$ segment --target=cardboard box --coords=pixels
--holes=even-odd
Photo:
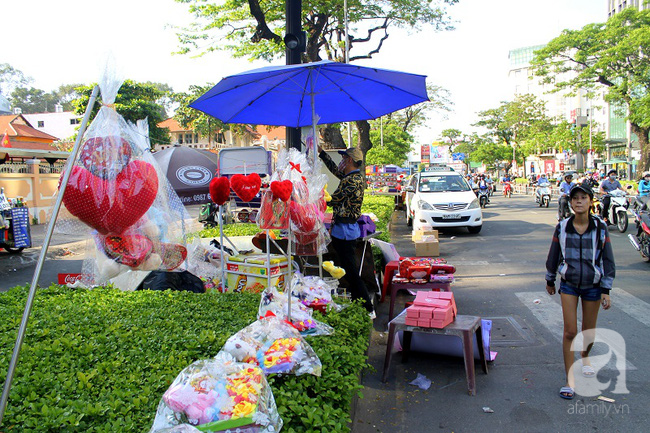
[[[418,326],[418,320],[419,319],[406,317],[405,322],[406,325],[411,326]]]
[[[268,280],[267,275],[271,276],[271,285],[277,287],[281,292],[284,288],[288,273],[288,263],[286,257],[279,255],[270,254],[270,264],[265,253],[260,255],[238,256],[233,256],[228,259],[226,263],[226,291],[235,292],[251,292],[258,293],[264,290],[268,284]]]
[[[416,256],[421,257],[436,257],[440,255],[439,243],[438,241],[430,242],[416,241],[415,246]]]
[[[434,229],[428,230],[419,229],[417,230],[413,230],[412,235],[412,241],[415,242],[422,240],[423,235],[424,236],[434,236],[437,240],[438,238],[438,230],[432,230]]]

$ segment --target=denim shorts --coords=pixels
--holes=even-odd
[[[584,300],[589,301],[600,301],[602,293],[600,287],[584,288],[578,288],[571,286],[564,282],[560,283],[559,293],[564,294],[580,297]]]

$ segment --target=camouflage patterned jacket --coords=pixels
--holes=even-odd
[[[329,155],[323,151],[319,155],[326,166],[333,175],[340,179],[339,185],[332,195],[332,199],[328,204],[333,208],[333,222],[346,223],[356,223],[361,214],[361,208],[364,196],[364,179],[359,170],[352,171],[346,175],[340,171]]]

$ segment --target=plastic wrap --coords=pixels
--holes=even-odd
[[[84,263],[82,280],[85,285],[103,284],[116,277],[135,271],[170,270],[180,269],[187,256],[187,250],[184,244],[185,232],[185,222],[189,216],[150,152],[149,148],[148,127],[146,121],[140,121],[135,125],[126,122],[115,110],[112,105],[122,82],[108,71],[100,83],[103,104],[82,138],[79,154],[75,161],[69,160],[66,169],[71,172],[63,199],[66,211],[62,212],[57,223],[57,231],[76,234],[86,232],[91,240]]]
[[[317,276],[304,276],[296,271],[292,279],[292,292],[303,304],[312,309],[320,311],[324,313],[330,308],[339,311],[343,308],[333,301],[332,294],[336,289],[339,284],[332,284]]]
[[[237,431],[242,432],[278,432],[283,426],[271,390],[261,369],[255,365],[237,362],[232,356],[224,353],[213,359],[196,361],[181,372],[164,394],[159,405],[150,433],[179,432],[188,430],[169,430],[174,428],[180,429],[182,424],[188,424],[203,432]]]
[[[308,307],[296,296],[292,296],[291,313],[291,324],[303,335],[333,335],[334,329],[330,326],[314,319],[312,309]],[[259,317],[264,317],[269,313],[288,321],[288,303],[286,294],[278,291],[274,286],[263,291],[258,313]],[[297,283],[296,278],[292,278],[291,284],[293,293]]]
[[[301,335],[295,328],[278,317],[270,315],[260,319],[236,333],[228,339],[217,356],[218,359],[222,354],[228,354],[238,361],[258,365],[267,374],[277,373],[298,375],[309,374],[320,376],[322,368],[320,360],[309,344],[305,342]]]

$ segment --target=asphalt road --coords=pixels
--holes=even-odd
[[[423,353],[413,353],[408,363],[401,363],[401,354],[395,353],[386,385],[380,381],[386,347],[388,300],[379,305],[369,352],[369,362],[375,369],[363,375],[363,398],[358,399],[354,412],[353,433],[386,432],[587,432],[646,432],[650,409],[649,372],[643,363],[648,357],[648,329],[650,322],[649,264],[644,262],[628,242],[626,235],[612,230],[611,235],[617,266],[617,274],[612,295],[613,308],[600,314],[599,326],[618,332],[624,340],[623,349],[625,369],[617,369],[613,360],[599,371],[597,380],[604,384],[602,395],[614,399],[613,404],[578,395],[573,401],[562,400],[558,394],[564,379],[560,339],[562,330],[559,296],[547,296],[544,287],[544,265],[555,221],[556,208],[542,209],[537,207],[530,196],[516,196],[510,199],[496,196],[484,212],[484,226],[480,235],[469,235],[464,228],[440,233],[440,254],[457,267],[456,280],[453,287],[460,314],[476,315],[493,321],[491,349],[499,354],[486,375],[476,368],[477,396],[468,396],[462,358]],[[47,285],[55,280],[58,272],[80,272],[85,243],[65,244],[83,237],[55,237],[43,268],[40,284]],[[40,248],[33,248],[16,257],[0,252],[0,290],[31,282]],[[392,239],[401,255],[414,255],[414,248],[403,215],[396,213],[393,219]],[[420,372],[433,382],[427,391],[409,384]],[[597,342],[592,355],[609,355],[608,346]],[[412,298],[407,293],[397,295],[397,313],[403,308],[403,302]],[[615,393],[615,383],[624,383],[629,393]]]
[[[364,397],[357,402],[353,427],[355,433],[384,432],[596,432],[648,432],[647,420],[650,415],[649,373],[644,363],[648,356],[648,329],[650,322],[649,264],[645,263],[629,243],[626,235],[614,230],[611,234],[617,269],[610,311],[601,311],[598,326],[619,332],[624,340],[623,351],[626,369],[617,369],[613,359],[598,373],[597,380],[604,384],[601,394],[616,401],[609,403],[577,395],[573,401],[562,400],[558,394],[564,379],[561,345],[562,319],[558,295],[551,297],[546,293],[544,279],[546,256],[555,224],[556,208],[539,208],[530,196],[517,195],[510,199],[496,195],[484,211],[484,225],[480,235],[469,235],[465,229],[450,230],[440,235],[440,254],[457,267],[456,279],[452,287],[460,314],[476,315],[493,321],[491,350],[499,353],[486,375],[477,367],[477,396],[468,395],[462,358],[423,353],[412,355],[407,363],[401,363],[401,354],[394,354],[386,385],[380,381],[385,357],[388,301],[381,304],[374,328],[369,357],[375,371],[363,376]],[[414,249],[403,215],[394,214],[392,235],[400,255],[413,255]],[[420,372],[433,382],[427,391],[410,384]],[[591,354],[610,358],[607,344],[597,343]],[[614,394],[616,380],[627,385],[628,394]],[[397,298],[400,312],[404,301],[413,298],[401,292]]]

